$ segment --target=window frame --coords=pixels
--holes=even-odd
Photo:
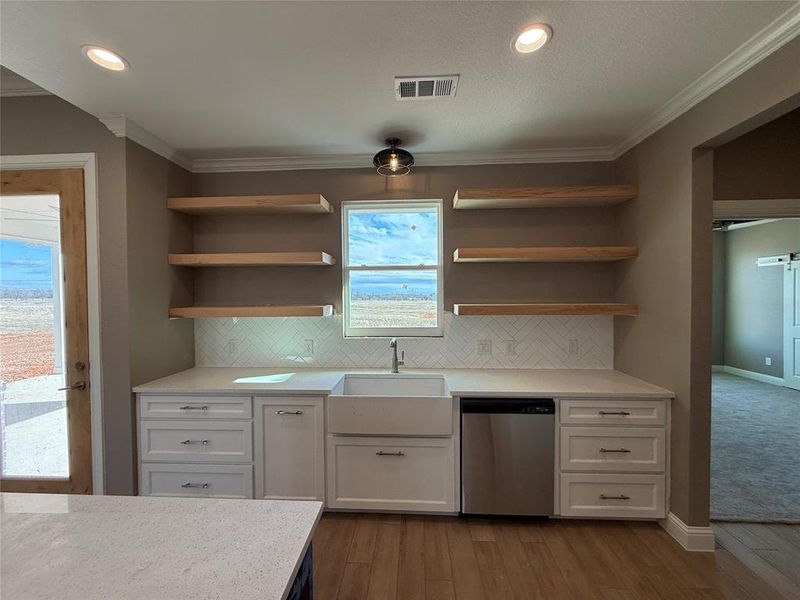
[[[366,337],[386,338],[395,337],[443,337],[444,324],[443,274],[443,229],[444,205],[442,199],[427,199],[425,200],[381,200],[347,201],[342,202],[342,265],[343,291],[343,325],[345,338]],[[436,271],[436,297],[437,327],[349,327],[350,309],[350,274],[354,271]],[[435,208],[437,216],[437,264],[413,265],[369,265],[349,266],[349,215],[352,210],[372,209],[385,212],[404,212],[422,208],[426,209]]]

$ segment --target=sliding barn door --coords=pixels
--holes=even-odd
[[[792,260],[789,268],[785,273],[784,284],[784,385],[794,389],[800,390],[800,260]]]

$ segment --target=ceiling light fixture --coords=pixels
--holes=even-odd
[[[533,23],[522,29],[515,37],[512,43],[512,47],[519,53],[531,53],[541,48],[552,38],[553,32],[551,27],[543,23]]]
[[[125,71],[130,65],[124,58],[112,51],[102,47],[94,45],[85,45],[81,47],[84,54],[90,61],[105,69],[115,71]]]
[[[413,155],[409,152],[398,147],[401,143],[401,140],[397,138],[388,138],[384,141],[389,147],[378,152],[373,159],[373,164],[377,169],[378,173],[386,177],[396,177],[406,175],[410,173],[411,167],[414,163]]]

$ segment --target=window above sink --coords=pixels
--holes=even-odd
[[[343,202],[343,245],[344,337],[368,337],[443,336],[442,257],[442,200],[417,201]]]

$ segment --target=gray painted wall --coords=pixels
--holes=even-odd
[[[171,297],[184,300],[191,285],[185,274],[174,273],[166,263],[166,250],[173,245],[186,248],[191,246],[191,229],[186,220],[168,213],[165,206],[168,193],[191,191],[191,177],[189,173],[132,142],[116,137],[94,117],[55,96],[4,98],[0,99],[0,149],[4,155],[95,152],[97,157],[99,208],[99,251],[103,426],[106,492],[110,494],[134,494],[136,489],[136,448],[134,406],[131,393],[132,385],[193,366],[193,330],[191,322],[167,321],[165,312]]]
[[[451,311],[453,302],[604,301],[614,300],[614,264],[453,264],[453,250],[459,246],[480,246],[614,244],[616,240],[614,210],[602,209],[574,209],[454,211],[451,202],[457,187],[479,187],[616,183],[614,163],[588,163],[417,168],[408,176],[389,180],[376,175],[373,169],[301,171],[223,174],[195,174],[193,181],[195,195],[262,194],[315,192],[322,193],[336,208],[335,214],[229,218],[204,217],[195,219],[195,252],[295,250],[325,250],[341,258],[341,202],[345,200],[390,199],[444,199],[444,308]],[[323,269],[293,268],[198,269],[195,275],[196,301],[201,304],[266,302],[331,303],[341,311],[341,269],[337,267]]]
[[[97,156],[99,204],[99,263],[101,306],[101,345],[105,466],[105,483],[109,493],[128,494],[133,492],[134,471],[132,461],[134,451],[130,397],[129,318],[126,194],[125,141],[116,137],[94,117],[55,96],[0,98],[0,149],[4,155],[95,152]]]
[[[719,145],[778,116],[774,111],[795,109],[800,98],[800,78],[792,76],[800,63],[800,39],[795,39],[626,153],[618,162],[624,181],[640,185],[639,199],[619,208],[618,238],[640,244],[640,258],[617,267],[618,300],[640,304],[640,316],[635,319],[615,319],[615,367],[676,392],[672,408],[671,482],[670,510],[686,523],[695,526],[708,525],[709,478],[712,246],[711,230],[713,186],[713,159],[708,152],[696,152],[697,147]]]
[[[796,109],[715,149],[714,158],[714,195],[717,200],[800,198],[800,113],[800,109]]]
[[[734,367],[781,378],[783,377],[783,290],[784,270],[779,267],[756,267],[756,259],[760,256],[768,256],[800,251],[800,220],[785,220],[729,231],[724,234],[727,258],[724,294],[724,364]],[[766,356],[772,357],[772,366],[765,366]]]

